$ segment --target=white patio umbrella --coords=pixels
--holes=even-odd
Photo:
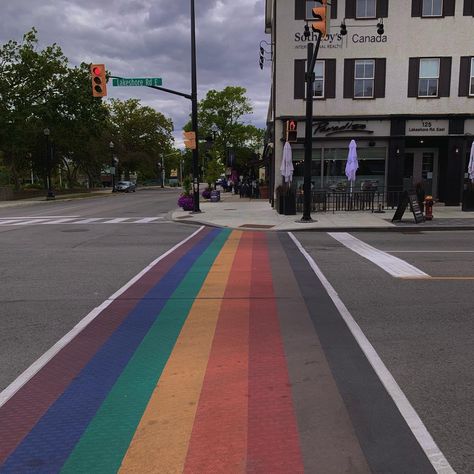
[[[282,175],[286,183],[292,182],[293,173],[294,169],[292,159],[292,151],[291,146],[287,141],[284,146],[283,153],[283,157],[280,169]]]
[[[349,147],[349,151],[345,169],[345,173],[347,178],[350,182],[350,190],[352,194],[352,191],[353,184],[356,180],[356,172],[358,168],[357,150],[357,146],[355,140],[351,140]]]
[[[474,142],[473,142],[471,147],[469,164],[468,165],[468,173],[469,177],[474,184]]]

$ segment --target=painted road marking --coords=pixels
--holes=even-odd
[[[39,371],[59,352],[68,344],[89,324],[106,308],[144,275],[165,258],[194,237],[206,227],[202,226],[192,234],[177,244],[152,262],[121,288],[118,290],[99,306],[95,308],[86,316],[70,331],[38,359],[7,387],[0,393],[0,408],[23,386]]]
[[[455,474],[455,472],[441,451],[405,395],[365,335],[344,304],[335,290],[326,278],[314,260],[292,233],[288,233],[290,237],[303,255],[318,278],[341,315],[349,329],[392,399],[437,473],[442,474]]]
[[[165,218],[163,217],[147,217],[136,221],[134,222],[138,224],[141,223],[149,223],[157,220],[161,220]]]
[[[372,262],[381,268],[395,278],[429,278],[429,275],[408,263],[383,251],[377,249],[356,238],[348,233],[345,232],[327,233],[332,237],[351,250]]]
[[[0,218],[0,225],[13,225],[17,226],[24,225],[47,224],[51,225],[56,224],[115,224],[119,223],[128,224],[140,224],[159,223],[156,221],[163,221],[165,217],[155,217],[133,218],[128,217],[124,218],[115,218],[105,217],[81,219],[76,216],[65,218],[49,217],[41,217],[29,218],[17,217],[6,219]]]
[[[75,220],[75,218],[61,218],[63,219],[58,219],[50,221],[42,222],[40,223],[46,225],[56,224],[67,223],[71,221]]]
[[[474,250],[385,250],[385,252],[390,253],[474,253]]]

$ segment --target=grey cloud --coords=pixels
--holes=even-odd
[[[41,46],[57,42],[73,65],[82,62],[103,62],[114,75],[126,77],[158,76],[163,78],[164,87],[190,93],[190,0],[104,0],[99,3],[93,0],[44,0],[40,3],[35,0],[16,0],[2,5],[2,14],[0,18],[0,44],[12,39],[19,40],[33,25],[38,29]],[[261,128],[265,125],[270,85],[269,70],[261,71],[258,66],[258,45],[261,39],[269,40],[264,33],[264,0],[195,0],[196,10],[199,98],[203,97],[209,89],[221,89],[228,85],[240,85],[246,88],[253,103],[255,113],[247,119]],[[177,131],[175,136],[179,138],[181,128],[189,119],[190,101],[170,94],[141,88],[119,88],[109,87],[109,97],[139,97],[144,104],[152,106],[172,119]]]

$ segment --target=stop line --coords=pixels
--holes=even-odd
[[[18,217],[0,218],[0,226],[16,226],[39,225],[72,224],[147,224],[163,222],[165,218],[163,216],[153,217],[105,217],[83,218],[78,216],[76,217],[55,217],[49,216],[47,217]]]

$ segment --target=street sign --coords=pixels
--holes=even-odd
[[[162,78],[112,78],[112,86],[162,86]]]

